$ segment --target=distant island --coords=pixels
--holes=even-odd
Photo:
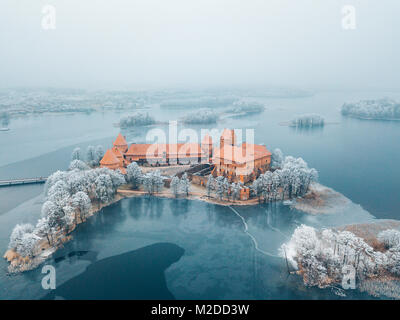
[[[200,109],[189,113],[185,115],[182,119],[183,123],[188,124],[212,124],[217,122],[219,118],[219,114],[212,110],[213,109],[203,108],[205,109]]]
[[[325,121],[323,117],[317,114],[303,114],[305,115],[300,115],[296,117],[290,121],[290,126],[292,127],[301,128],[305,128],[322,127],[325,125]]]
[[[400,120],[400,103],[394,100],[385,98],[384,99],[372,100],[362,100],[358,102],[352,103],[346,103],[342,106],[341,111],[342,115],[361,119],[376,120]]]
[[[119,124],[120,127],[123,128],[137,127],[151,125],[156,123],[156,120],[151,115],[150,117],[149,113],[138,112],[133,113],[133,114],[121,117]]]

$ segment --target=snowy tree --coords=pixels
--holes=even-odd
[[[109,175],[104,174],[100,174],[97,178],[95,182],[95,193],[96,197],[99,201],[100,202],[105,203],[109,202],[113,199],[114,193],[114,188],[113,183]]]
[[[170,185],[172,192],[176,198],[177,197],[178,197],[180,190],[180,183],[181,183],[180,179],[176,176],[174,176],[171,181]]]
[[[282,246],[283,251],[288,254],[288,259],[296,269],[300,269],[306,285],[324,287],[333,282],[340,282],[342,278],[342,270],[344,266],[350,265],[355,268],[358,280],[371,277],[375,278],[380,275],[386,276],[388,272],[400,275],[400,248],[398,244],[398,231],[392,232],[381,232],[378,236],[379,239],[388,245],[388,250],[384,252],[376,251],[361,238],[348,231],[342,231],[329,229],[325,229],[320,232],[309,226],[302,225],[295,230],[289,242]],[[393,246],[389,248],[389,242]]]
[[[240,182],[236,183],[232,183],[231,186],[231,195],[233,200],[236,200],[240,198],[240,193],[243,188]]]
[[[96,158],[95,156],[96,164],[94,165],[99,165],[101,160],[103,157],[105,153],[104,149],[102,145],[98,145],[95,150],[95,154]]]
[[[260,177],[253,181],[252,186],[251,184],[250,188],[254,195],[258,197],[259,201],[260,202],[261,202],[262,192],[263,188],[262,179],[260,179],[261,175]]]
[[[220,200],[222,200],[225,194],[228,192],[229,188],[229,184],[228,180],[224,177],[222,176],[218,176],[215,180],[215,189],[217,196]]]
[[[65,181],[67,178],[69,174],[66,172],[58,170],[59,171],[57,171],[49,176],[46,181],[45,188],[44,186],[45,194],[46,195],[47,195],[49,190],[56,182],[61,181]]]
[[[71,160],[81,160],[83,159],[82,154],[81,148],[77,147],[72,151],[71,158]]]
[[[378,235],[378,240],[382,242],[385,246],[388,250],[389,249],[393,247],[400,246],[400,231],[392,229],[388,229],[388,230],[381,231]]]
[[[214,190],[215,180],[211,173],[208,177],[206,187],[207,196],[210,197],[211,193],[213,190],[213,188]]]
[[[40,239],[40,237],[39,237],[33,233],[24,233],[20,242],[16,249],[16,252],[20,254],[23,257],[33,257],[35,254],[35,249],[37,244]]]
[[[114,189],[114,192],[122,185],[126,183],[126,180],[122,173],[119,171],[111,170],[107,168],[99,168],[94,171],[100,175],[104,174],[109,176],[111,180],[113,189]]]
[[[69,201],[70,194],[68,188],[67,184],[63,181],[62,180],[58,181],[50,188],[48,192],[47,199],[51,201],[56,205],[61,208],[65,206]]]
[[[77,192],[77,193],[73,195],[71,203],[79,212],[80,217],[81,221],[85,221],[89,213],[92,206],[91,201],[87,194],[83,192]],[[75,218],[75,224],[77,221],[76,216]]]
[[[282,151],[278,148],[277,148],[272,152],[271,159],[271,168],[274,169],[281,168],[283,161],[283,155]]]
[[[126,170],[127,172],[127,182],[128,182],[132,185],[134,189],[137,189],[138,187],[141,183],[143,174],[141,169],[136,162],[133,162],[128,165]]]
[[[65,222],[64,218],[65,214],[63,210],[63,209],[67,204],[65,203],[62,207],[57,205],[52,201],[46,201],[43,205],[41,210],[42,214],[42,217],[46,218],[48,222],[50,228],[54,229],[52,230],[56,230],[59,228],[64,228],[65,226]]]
[[[9,245],[8,244],[9,249],[16,250],[22,241],[24,234],[33,232],[34,228],[31,224],[17,224],[14,228],[10,236],[10,240]]]
[[[39,219],[35,227],[35,233],[42,237],[46,237],[47,240],[49,245],[52,245],[52,236],[53,230],[50,225],[49,221],[47,217],[43,217]]]
[[[157,171],[152,171],[148,173],[143,176],[143,185],[146,191],[150,194],[161,191],[162,188],[164,184],[164,180],[159,170],[155,170]]]
[[[80,160],[72,160],[69,166],[69,170],[78,170],[82,171],[90,169],[89,168],[86,163]]]
[[[87,148],[86,153],[86,160],[89,165],[94,166],[98,164],[97,160],[97,156],[95,147],[91,145],[90,144]]]
[[[188,196],[190,191],[190,187],[191,187],[190,181],[187,175],[187,173],[184,173],[181,178],[180,183],[180,188],[182,192],[183,193],[187,195],[185,196]]]

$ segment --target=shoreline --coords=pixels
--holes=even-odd
[[[14,274],[35,269],[66,243],[70,241],[73,237],[72,233],[76,228],[78,224],[84,223],[88,219],[105,208],[127,198],[141,197],[145,196],[154,197],[162,199],[184,199],[192,201],[201,201],[215,205],[226,206],[253,206],[262,204],[257,197],[246,200],[233,200],[225,198],[221,200],[213,197],[208,197],[204,187],[197,186],[192,184],[192,190],[188,196],[181,195],[176,197],[172,194],[169,188],[165,188],[160,192],[152,194],[140,189],[136,190],[128,189],[128,185],[124,185],[118,189],[114,198],[111,202],[105,204],[96,202],[93,202],[89,213],[85,220],[78,219],[75,225],[67,231],[62,232],[58,231],[53,235],[55,244],[50,245],[46,238],[42,239],[38,242],[36,250],[37,254],[33,257],[23,257],[9,248],[2,257],[10,263],[8,269],[9,273]],[[312,184],[306,195],[300,199],[293,199],[294,202],[293,207],[308,214],[323,214],[325,210],[329,209],[329,202],[321,201],[326,196],[323,191],[332,189],[319,184]],[[319,209],[312,210],[316,205]],[[299,208],[298,201],[302,201]],[[335,196],[340,193],[334,192]],[[281,202],[281,199],[275,201]]]

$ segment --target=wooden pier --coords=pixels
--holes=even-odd
[[[46,183],[47,177],[37,177],[35,178],[24,178],[16,179],[4,180],[0,180],[0,187],[14,186],[17,185],[38,184]]]

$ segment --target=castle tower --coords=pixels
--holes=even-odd
[[[125,138],[120,132],[113,144],[113,146],[117,148],[121,153],[125,153],[128,149],[128,146]]]
[[[236,136],[233,129],[227,129],[225,128],[220,138],[220,147],[221,149],[225,147],[223,146],[232,146],[236,145]]]
[[[100,167],[114,170],[119,168],[120,166],[120,162],[114,153],[111,149],[108,149],[103,157],[100,162]]]
[[[213,147],[212,138],[207,134],[206,134],[203,139],[201,143],[201,147],[203,151],[207,154],[208,158],[208,160],[210,163],[213,155]]]

